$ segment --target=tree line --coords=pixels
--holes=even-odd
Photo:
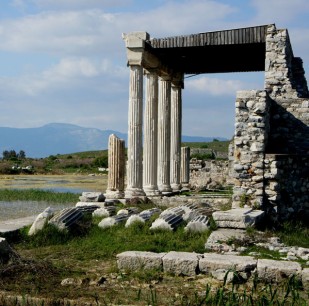
[[[21,150],[17,153],[15,150],[4,150],[2,154],[3,161],[4,160],[21,160],[26,158],[26,154],[25,151]]]

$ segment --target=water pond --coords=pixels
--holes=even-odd
[[[10,176],[0,176],[0,189],[35,189],[48,190],[56,192],[67,192],[80,194],[84,191],[94,191],[105,192],[107,185],[107,176],[81,175],[14,175]],[[56,210],[60,210],[66,207],[74,206],[76,203],[66,204],[53,203],[34,201],[0,201],[0,221],[11,219],[21,218],[33,215],[36,215],[41,212],[47,207],[51,207]]]

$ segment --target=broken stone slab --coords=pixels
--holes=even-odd
[[[233,282],[235,276],[233,271],[230,271],[226,269],[216,269],[218,270],[211,271],[211,273],[212,277],[220,281],[226,281],[226,283],[230,283]]]
[[[194,219],[197,215],[197,211],[199,208],[199,206],[197,204],[193,203],[189,203],[185,204],[178,207],[184,211],[183,217],[184,221],[188,221]]]
[[[137,215],[131,215],[128,219],[125,225],[125,227],[129,227],[132,224],[136,222],[139,222],[144,223],[150,219],[153,215],[158,214],[162,211],[158,208],[153,208],[151,209],[142,211],[142,212]]]
[[[47,223],[52,224],[58,228],[58,229],[63,230],[67,229],[83,217],[83,213],[80,209],[80,207],[75,207],[71,208],[67,208],[55,214]]]
[[[105,218],[97,225],[102,229],[111,227],[126,221],[129,217],[129,215],[125,214],[120,214],[110,217]]]
[[[138,214],[140,210],[139,208],[135,207],[127,207],[129,208],[121,209],[117,212],[117,215],[124,214],[128,215],[129,216],[136,214]]]
[[[35,235],[38,231],[42,230],[46,223],[53,217],[54,213],[54,211],[49,207],[43,211],[43,212],[38,215],[28,231],[28,235],[30,236]]]
[[[117,255],[117,263],[118,269],[123,270],[135,271],[136,270],[155,270],[162,271],[163,267],[163,263],[162,258],[167,254],[165,253],[142,252],[140,251],[127,251]]]
[[[79,198],[81,202],[104,202],[105,198],[104,194],[100,192],[82,192],[82,194]]]
[[[231,210],[223,211],[217,211],[213,213],[213,218],[216,223],[218,227],[225,228],[237,228],[244,229],[250,226],[254,226],[258,223],[260,222],[264,215],[264,211],[258,210],[254,210],[250,208],[236,208]]]
[[[301,271],[302,269],[300,264],[296,262],[294,262],[288,261],[290,262],[283,261],[264,259],[258,259],[257,266],[257,270],[258,278],[262,279],[263,281],[270,282],[279,282],[292,276],[293,275],[301,277]]]
[[[163,230],[167,230],[171,231],[178,227],[183,221],[182,215],[178,215],[170,213],[171,214],[160,215],[160,217],[153,222],[150,228],[152,230],[156,230],[158,229]]]
[[[220,269],[231,270],[237,273],[241,272],[245,272],[250,274],[257,266],[257,260],[250,256],[225,255],[213,253],[205,253],[203,257],[199,262],[199,269],[202,273],[209,274],[213,271]]]
[[[205,245],[205,249],[217,252],[226,252],[233,251],[235,250],[235,246],[230,244],[230,242],[234,240],[241,241],[245,242],[248,238],[247,237],[246,231],[241,229],[230,229],[220,228],[215,231],[212,232],[208,238],[206,243]]]
[[[182,207],[178,206],[177,207],[173,207],[166,209],[163,211],[161,213],[159,217],[162,217],[166,215],[171,215],[171,214],[179,216],[181,216],[185,214],[184,208],[183,210]]]
[[[185,231],[196,232],[203,232],[209,229],[210,224],[209,220],[207,216],[202,215],[196,217],[188,223],[184,229]]]
[[[149,220],[152,216],[156,214],[160,214],[161,213],[161,209],[157,208],[150,208],[152,209],[145,210],[139,213],[139,216],[145,220],[145,221]]]
[[[199,260],[201,256],[203,255],[194,253],[186,252],[179,252],[171,251],[164,256],[162,260],[163,260],[163,271],[166,273],[170,273],[176,275],[180,275],[193,276],[197,274],[198,272],[198,266]]]
[[[109,217],[115,215],[116,211],[116,207],[114,206],[106,206],[108,207],[103,207],[97,208],[97,209],[93,211],[92,216],[97,217]]]

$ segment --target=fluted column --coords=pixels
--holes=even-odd
[[[146,96],[145,103],[144,126],[144,136],[143,159],[143,189],[147,196],[155,196],[160,194],[157,183],[157,156],[158,130],[157,132],[158,124],[158,76],[154,73],[146,72]]]
[[[158,187],[161,192],[171,192],[172,190],[170,184],[170,131],[171,121],[170,123],[171,115],[171,110],[170,106],[171,96],[171,81],[162,79],[160,77],[159,84],[159,89],[158,112]]]
[[[112,134],[109,136],[108,155],[108,165],[109,169],[108,176],[108,185],[105,196],[109,199],[115,199],[124,198],[124,190],[125,168],[125,140],[119,139],[116,135]]]
[[[182,103],[181,88],[180,84],[172,84],[171,91],[171,154],[170,175],[170,179],[171,187],[173,191],[178,191],[181,189],[180,178],[181,156],[181,139],[182,117]]]
[[[137,196],[144,196],[145,194],[142,188],[142,123],[143,101],[143,68],[139,65],[130,65],[130,77],[129,100],[129,109],[128,132],[128,154],[127,177],[127,187],[125,193],[125,197],[129,198]]]
[[[181,171],[180,180],[183,187],[187,187],[189,186],[190,174],[190,147],[181,147]]]

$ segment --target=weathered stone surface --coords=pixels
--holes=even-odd
[[[309,268],[304,268],[302,271],[302,283],[305,288],[309,288]]]
[[[135,222],[141,222],[143,223],[148,220],[155,214],[158,214],[162,211],[158,208],[153,208],[151,209],[142,211],[142,212],[137,215],[131,215],[128,219],[125,225],[126,228]]]
[[[175,252],[174,251],[167,253],[163,258],[163,268],[164,272],[169,273],[171,273],[177,275],[184,275],[191,276],[196,275],[198,267],[198,263],[200,255],[195,253],[183,252]]]
[[[105,218],[97,225],[101,228],[108,228],[113,226],[122,222],[125,222],[129,217],[129,215],[127,214],[120,214],[110,217]]]
[[[83,217],[83,213],[79,208],[81,207],[75,207],[71,208],[68,208],[61,211],[55,214],[48,222],[49,223],[55,225],[58,229],[63,230],[67,229]]]
[[[187,224],[185,228],[185,231],[198,232],[203,232],[207,230],[209,228],[210,224],[209,220],[207,216],[202,216],[202,215],[196,217]]]
[[[109,206],[105,207],[102,207],[97,209],[93,211],[92,215],[94,216],[101,217],[109,217],[115,215],[116,209],[116,207],[114,206]]]
[[[278,282],[283,280],[294,275],[296,275],[300,276],[301,272],[301,266],[299,263],[295,262],[290,262],[273,260],[265,259],[258,259],[257,266],[257,273],[259,278],[265,280],[263,281],[272,282]]]
[[[100,192],[82,192],[82,194],[79,198],[81,202],[104,202],[105,198],[104,194]]]
[[[105,194],[106,198],[113,199],[124,198],[124,192],[125,170],[125,141],[119,138],[113,134],[109,136],[108,153],[108,163],[109,167],[108,176],[108,186]]]
[[[53,210],[49,207],[37,216],[34,222],[30,228],[28,234],[30,236],[35,234],[39,231],[43,229],[44,225],[48,222],[49,218],[50,220],[54,214]]]
[[[163,230],[167,230],[171,231],[181,224],[183,221],[183,219],[181,215],[178,215],[170,213],[171,214],[166,214],[162,216],[161,216],[153,222],[150,228],[152,230],[159,229]]]
[[[215,231],[212,232],[208,238],[206,243],[205,245],[205,249],[209,249],[209,250],[222,252],[222,251],[226,252],[229,251],[234,250],[233,246],[232,246],[226,242],[228,242],[233,241],[231,240],[236,239],[239,241],[245,240],[246,238],[246,231],[241,229],[230,229],[220,228]]]
[[[260,222],[262,218],[264,215],[264,211],[258,210],[254,210],[250,208],[236,208],[226,211],[217,211],[213,213],[213,218],[217,225],[219,227],[238,228],[243,229],[249,226],[253,226]]]
[[[250,256],[223,255],[219,254],[209,253],[205,253],[203,258],[200,259],[199,264],[199,270],[203,273],[209,274],[213,271],[220,269],[224,269],[228,270],[229,269],[233,270],[237,272],[248,272],[252,271],[256,268],[257,264],[257,260]]]
[[[147,270],[157,270],[161,271],[163,266],[162,258],[167,254],[165,253],[140,252],[138,251],[127,251],[117,255],[117,265],[120,270],[128,270],[132,271],[140,269]]]

